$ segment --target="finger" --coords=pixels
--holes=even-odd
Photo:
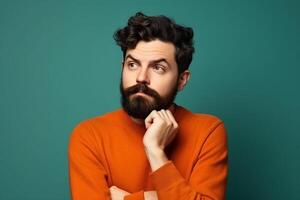
[[[117,188],[118,191],[124,193],[128,194],[128,192],[120,188]]]
[[[173,115],[170,110],[167,110],[166,112],[170,120],[172,121],[174,128],[177,128],[178,126],[178,124],[175,119]]]
[[[173,123],[169,117],[166,111],[167,110],[161,110],[162,116],[163,114],[165,121],[166,119],[166,123],[169,125],[172,125]]]
[[[130,193],[122,189],[117,187],[118,186],[111,186],[110,189],[112,191],[121,192],[126,193]]]
[[[110,187],[110,189],[116,189],[117,187],[113,185],[113,186]]]
[[[153,122],[155,118],[160,117],[160,115],[156,112],[158,111],[154,110],[146,117],[145,121],[144,119],[146,129],[148,129],[148,128]]]
[[[158,110],[158,113],[163,120],[167,120],[163,112],[163,110],[162,108],[159,112]]]
[[[168,121],[169,120],[164,110],[162,109],[157,113],[161,116],[161,118],[165,120],[163,121]]]

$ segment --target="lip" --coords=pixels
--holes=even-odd
[[[134,94],[136,95],[145,96],[150,96],[142,92],[138,92]]]

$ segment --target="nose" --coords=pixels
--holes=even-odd
[[[149,84],[150,80],[149,82],[148,72],[147,68],[143,68],[141,67],[138,73],[136,81],[138,83]]]

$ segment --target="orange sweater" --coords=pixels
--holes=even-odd
[[[152,172],[144,150],[142,139],[146,130],[144,126],[134,123],[123,109],[122,109],[83,121],[76,126],[71,134],[68,153],[69,159],[69,172],[71,195],[73,200],[110,200],[109,187],[114,185],[132,194],[125,196],[125,200],[144,200],[143,191],[156,190],[158,195],[159,200],[180,200],[213,199],[225,199],[225,195],[227,172],[227,144],[226,133],[223,122],[216,117],[206,114],[195,114],[180,106],[177,106],[174,116],[179,126],[179,131],[174,141],[164,150],[169,160],[165,165]]]

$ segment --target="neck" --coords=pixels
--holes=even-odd
[[[140,124],[144,124],[144,120],[142,119],[135,118],[130,116],[130,117],[135,123]],[[175,104],[174,103],[167,109],[170,110],[173,115],[175,111]]]

